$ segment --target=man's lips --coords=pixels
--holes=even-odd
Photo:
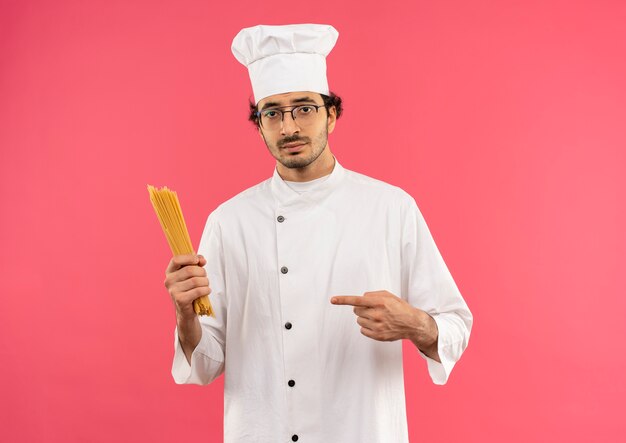
[[[280,149],[284,149],[288,152],[293,152],[297,151],[303,146],[307,143],[303,142],[294,142],[296,143],[291,143],[283,145]]]

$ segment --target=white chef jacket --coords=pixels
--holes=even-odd
[[[427,363],[432,382],[443,385],[468,343],[473,317],[457,288],[412,197],[399,188],[344,168],[336,161],[332,173],[308,192],[299,193],[288,186],[275,169],[273,177],[224,202],[209,216],[197,251],[207,259],[206,269],[212,290],[210,298],[216,317],[200,317],[203,335],[188,364],[175,332],[175,350],[172,372],[176,384],[207,384],[224,372],[224,439],[226,443],[275,442],[355,443],[408,442],[402,359],[402,341],[380,342],[362,335],[351,306],[331,305],[332,295],[361,295],[366,291],[387,290],[432,315],[439,329],[438,348],[441,364],[420,353]]]

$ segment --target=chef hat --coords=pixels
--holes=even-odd
[[[236,59],[248,68],[256,104],[265,97],[277,94],[298,91],[310,91],[330,95],[326,74],[326,57],[334,46],[339,34],[332,25],[309,24],[295,24],[278,26],[259,25],[254,27],[242,29],[234,38],[231,49]]]

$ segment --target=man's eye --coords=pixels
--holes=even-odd
[[[263,115],[265,118],[272,119],[276,118],[278,116],[278,112],[273,110],[268,110],[263,113]]]
[[[307,114],[312,112],[313,108],[310,106],[303,106],[299,108],[298,109],[298,113],[303,114]]]

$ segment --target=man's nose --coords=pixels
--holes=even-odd
[[[299,132],[300,129],[293,117],[292,112],[285,112],[283,115],[281,129],[281,135],[288,135]]]

